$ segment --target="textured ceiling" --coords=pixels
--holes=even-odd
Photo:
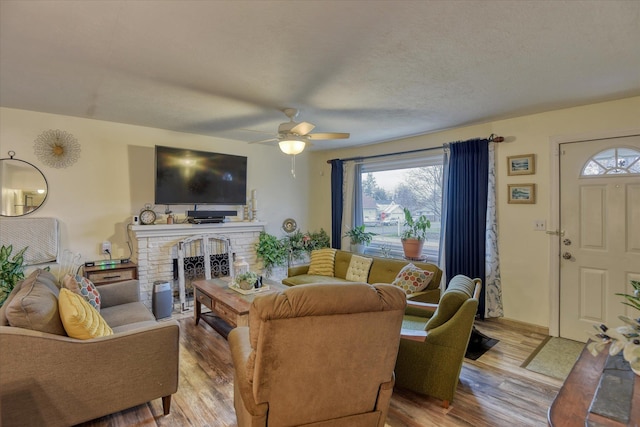
[[[314,149],[369,144],[464,125],[631,96],[640,95],[640,1],[194,1],[0,1],[0,106],[75,116],[216,136],[245,143],[274,136],[279,123],[288,120],[280,110],[288,106],[300,109],[298,120],[315,123],[317,132],[351,132],[351,139],[315,142]]]

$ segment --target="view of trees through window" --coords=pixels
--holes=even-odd
[[[441,215],[443,176],[443,168],[441,163],[424,167],[367,172],[362,173],[363,211],[363,217],[366,230],[371,232],[376,233],[368,251],[379,255],[402,256],[403,252],[400,238],[404,223],[404,207],[408,208],[414,217],[424,214],[430,220],[431,224],[422,254],[431,262],[437,262],[441,227]]]

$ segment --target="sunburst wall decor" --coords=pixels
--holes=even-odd
[[[56,168],[65,168],[70,166],[76,162],[80,155],[80,145],[75,137],[68,132],[57,129],[51,129],[44,132],[37,137],[34,143],[34,151],[39,160],[49,166]]]

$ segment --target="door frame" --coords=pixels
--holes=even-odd
[[[549,137],[550,186],[549,220],[547,230],[549,237],[549,309],[549,336],[559,337],[560,332],[560,237],[559,233],[560,211],[560,148],[561,144],[576,142],[585,142],[595,140],[607,139],[640,135],[640,128],[638,129],[603,131],[569,135],[555,135]]]

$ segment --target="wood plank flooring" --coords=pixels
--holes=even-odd
[[[547,410],[562,384],[560,380],[532,372],[520,367],[523,362],[546,336],[542,330],[508,322],[491,320],[476,322],[477,330],[501,341],[476,361],[465,360],[456,396],[448,409],[442,409],[440,401],[404,390],[394,390],[387,422],[387,427],[509,426],[546,426]],[[203,321],[196,327],[191,316],[179,320],[181,330],[179,391],[173,396],[170,416],[162,416],[161,399],[83,424],[82,427],[130,426],[143,427],[180,427],[184,426],[213,427],[237,426],[233,404],[233,368],[227,341]]]

